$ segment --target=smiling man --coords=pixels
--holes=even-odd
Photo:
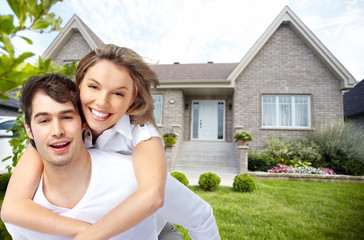
[[[132,167],[130,156],[121,157],[119,154],[93,149],[86,150],[82,140],[83,122],[82,117],[79,111],[80,103],[78,89],[74,82],[57,74],[47,74],[30,78],[23,87],[21,99],[22,107],[25,113],[25,126],[32,145],[37,149],[42,159],[44,166],[43,174],[33,200],[40,205],[60,215],[90,223],[95,222],[125,199],[136,190],[137,184]],[[131,229],[116,236],[111,239],[157,239],[153,214]],[[5,224],[14,240],[21,239],[73,239],[73,237],[64,237],[40,233],[9,224]]]

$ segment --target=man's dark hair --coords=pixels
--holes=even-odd
[[[79,89],[75,82],[66,77],[56,73],[52,73],[39,76],[31,76],[28,80],[24,82],[20,98],[21,107],[25,115],[25,121],[31,130],[32,101],[36,93],[40,92],[44,93],[56,101],[60,103],[66,103],[70,101],[73,105],[75,109],[80,115],[83,123],[84,120],[81,108],[81,104],[79,94]],[[34,141],[30,139],[32,146],[35,147]]]

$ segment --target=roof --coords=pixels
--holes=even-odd
[[[305,25],[290,8],[286,6],[258,40],[242,59],[232,73],[227,78],[232,81],[233,85],[237,78],[244,70],[260,50],[266,43],[269,39],[276,31],[282,24],[287,24],[292,27],[292,28],[315,54],[328,68],[331,72],[335,76],[340,80],[340,85],[341,89],[349,89],[353,87],[356,81],[352,75],[348,71],[332,54],[321,42]]]
[[[17,94],[20,90],[18,89],[16,90],[14,90],[7,93],[5,94],[10,98],[7,100],[0,100],[0,106],[4,106],[16,109],[19,109],[20,107],[20,102],[19,100],[12,97],[10,96],[16,96]]]
[[[206,64],[171,64],[151,65],[152,69],[156,72],[161,82],[172,81],[179,81],[183,82],[196,81],[226,80],[229,75],[233,70],[236,67],[237,63],[208,63]]]
[[[347,117],[353,116],[359,114],[364,114],[364,79],[363,79],[354,86],[355,87],[348,92],[347,92],[343,95],[344,107],[344,116]]]
[[[43,54],[42,57],[44,59],[49,59],[49,58],[53,59],[72,36],[74,32],[80,32],[83,37],[90,47],[91,49],[95,49],[97,47],[104,45],[104,42],[85,24],[75,13],[62,30],[64,32],[60,32]]]

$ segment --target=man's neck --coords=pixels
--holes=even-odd
[[[73,162],[66,166],[60,167],[54,166],[48,163],[44,163],[43,180],[43,191],[45,196],[50,203],[56,206],[67,208],[71,209],[76,206],[83,197],[87,190],[90,182],[91,174],[91,160],[90,156],[85,147],[83,147],[79,155]]]

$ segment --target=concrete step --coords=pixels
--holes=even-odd
[[[239,173],[239,171],[236,153],[236,149],[234,143],[218,142],[197,142],[183,142],[180,149],[179,154],[175,162],[174,171],[180,171],[192,177],[199,177],[202,173],[211,172],[217,173],[219,175],[224,174],[224,175],[228,174],[230,178],[235,175]]]

